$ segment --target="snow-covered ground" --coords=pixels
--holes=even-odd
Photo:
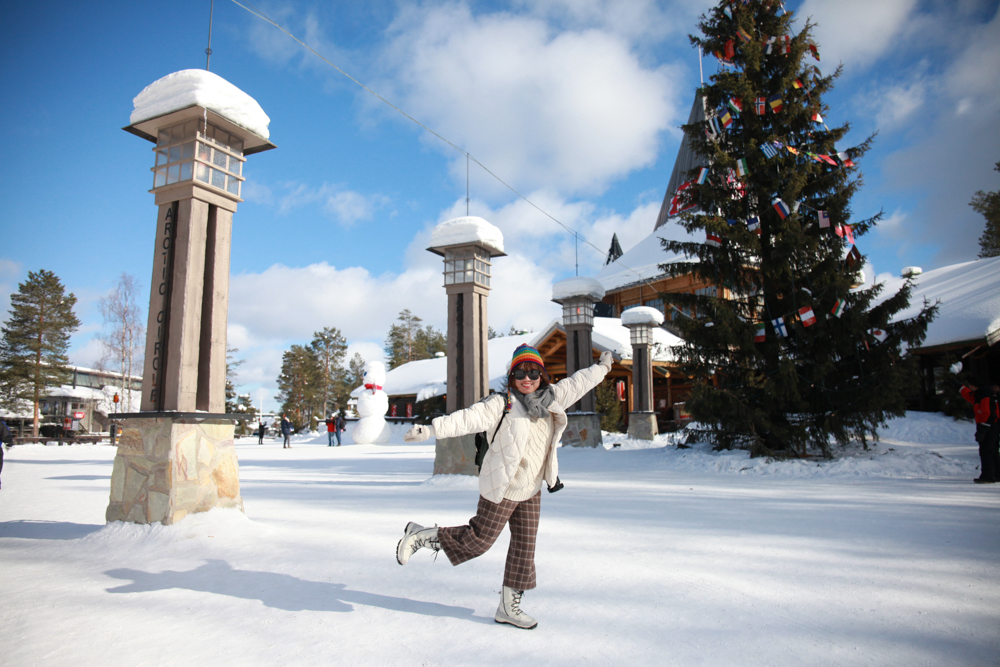
[[[651,445],[605,435],[611,449],[559,451],[564,491],[544,496],[537,555],[539,587],[525,595],[524,608],[539,619],[539,628],[528,632],[493,623],[507,542],[504,536],[487,555],[457,567],[422,550],[403,568],[395,562],[394,549],[406,521],[445,525],[465,524],[477,503],[476,479],[431,476],[434,444],[405,445],[398,428],[390,445],[327,448],[326,433],[293,438],[293,449],[248,438],[237,443],[246,514],[222,510],[192,516],[172,526],[104,525],[114,450],[107,446],[19,446],[7,452],[0,495],[0,665],[137,666],[208,664],[257,665],[901,665],[997,665],[1000,661],[1000,487],[971,484],[979,467],[970,424],[935,415],[913,413],[890,424],[877,446],[829,461],[768,462],[702,448],[677,449],[665,435]]]

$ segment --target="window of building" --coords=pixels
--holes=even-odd
[[[155,149],[154,189],[194,179],[239,197],[242,183],[243,140],[210,123],[195,118],[167,128],[159,130]]]

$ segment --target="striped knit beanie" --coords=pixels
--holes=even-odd
[[[519,364],[523,362],[531,362],[537,364],[543,369],[546,368],[538,350],[526,344],[522,344],[515,349],[509,368],[513,369]]]

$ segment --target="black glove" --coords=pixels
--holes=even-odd
[[[564,484],[560,480],[558,476],[554,485],[548,487],[547,489],[549,493],[553,493],[558,491],[564,488]]]

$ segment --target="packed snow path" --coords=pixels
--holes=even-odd
[[[246,516],[226,509],[193,516],[173,526],[104,525],[114,450],[106,446],[20,446],[8,451],[0,496],[0,622],[4,635],[0,665],[146,666],[203,664],[278,665],[901,665],[997,665],[1000,658],[1000,486],[973,485],[978,463],[969,425],[936,415],[913,415],[893,422],[878,447],[830,462],[765,463],[738,453],[715,454],[703,448],[679,450],[664,437],[652,447],[606,436],[623,447],[610,450],[560,450],[562,492],[544,495],[537,554],[539,587],[524,597],[524,608],[540,622],[532,632],[494,624],[507,541],[503,536],[487,555],[456,568],[427,551],[418,552],[404,568],[395,563],[394,548],[407,521],[450,526],[468,521],[477,499],[475,479],[460,477],[430,479],[434,444],[404,445],[397,427],[391,445],[325,447],[326,433],[295,437],[289,451],[273,439],[258,447],[255,436],[237,443]]]

